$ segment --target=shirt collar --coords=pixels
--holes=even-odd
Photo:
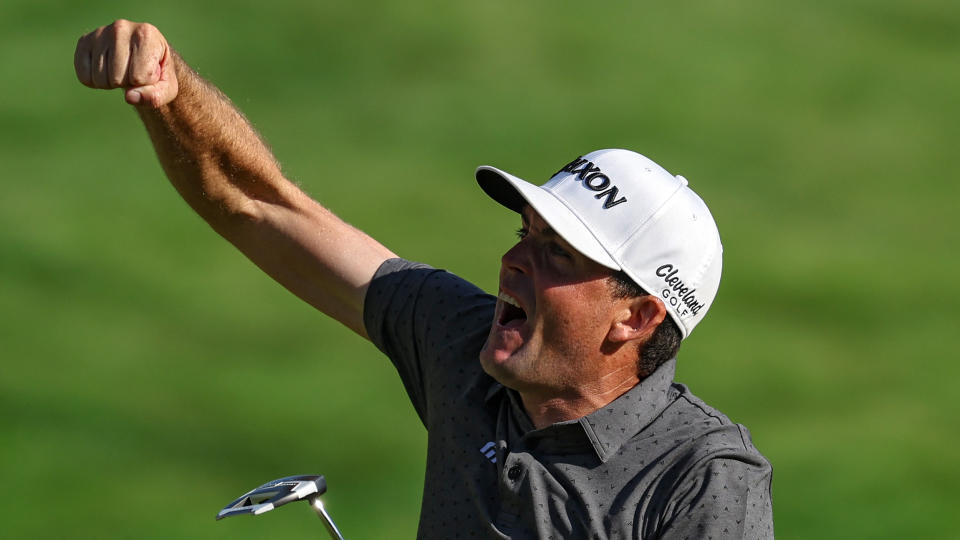
[[[544,436],[558,442],[563,439],[568,439],[572,442],[586,437],[599,459],[604,462],[619,451],[623,444],[643,429],[662,413],[669,401],[669,391],[675,375],[676,359],[671,359],[663,364],[656,370],[631,389],[607,405],[579,419],[560,423],[528,433],[527,437]],[[494,382],[486,393],[485,402],[488,402],[504,389],[501,384]],[[515,409],[525,418],[527,414],[523,411],[521,400],[511,395],[507,397]]]
[[[674,380],[676,360],[671,358],[630,390],[609,404],[580,419],[579,423],[590,440],[599,458],[605,462],[619,450],[628,440],[641,431],[663,412],[669,402],[669,391]]]

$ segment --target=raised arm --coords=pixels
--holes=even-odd
[[[394,256],[387,248],[335,216],[286,179],[272,154],[246,119],[220,91],[200,77],[173,51],[162,34],[152,25],[121,20],[80,37],[74,58],[78,79],[86,86],[103,89],[123,88],[126,101],[137,108],[168,178],[186,202],[216,230],[268,274],[299,297],[365,337],[362,311],[364,294],[375,271],[384,260]]]

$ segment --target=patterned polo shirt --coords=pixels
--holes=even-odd
[[[496,299],[451,273],[400,259],[392,259],[381,265],[366,295],[363,318],[370,338],[394,363],[416,411],[428,431],[427,463],[418,539],[509,538],[673,539],[772,538],[771,465],[753,446],[748,430],[696,398],[686,386],[674,382],[675,360],[671,360],[610,404],[584,417],[536,430],[525,411],[518,394],[495,381],[482,370],[477,357],[492,323]]]

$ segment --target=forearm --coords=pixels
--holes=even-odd
[[[200,77],[175,53],[173,59],[180,87],[177,97],[159,108],[138,107],[138,111],[150,135],[160,161],[170,181],[188,204],[222,236],[232,243],[257,265],[292,292],[362,335],[366,335],[362,322],[363,297],[369,280],[380,263],[394,254],[368,236],[345,223],[286,179],[269,149],[246,119],[223,93]]]
[[[250,124],[223,93],[197,75],[175,52],[172,59],[179,82],[179,94],[169,103],[157,108],[139,106],[137,110],[150,136],[161,164],[170,181],[187,203],[216,230],[229,239],[231,224],[240,219],[257,219],[260,203],[283,205],[292,203],[300,191],[284,178],[273,155]]]
[[[99,89],[123,88],[126,102],[135,106],[149,134],[167,176],[186,202],[207,222],[272,277],[301,298],[364,336],[362,312],[365,290],[379,265],[394,254],[362,232],[348,225],[285,179],[273,155],[246,119],[220,91],[197,75],[169,46],[161,32],[150,24],[120,20],[87,33],[79,39],[73,60],[80,83]]]

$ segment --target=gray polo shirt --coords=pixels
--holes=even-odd
[[[535,430],[516,393],[484,374],[477,357],[492,323],[495,299],[452,273],[394,258],[382,264],[368,290],[364,308],[364,323],[372,341],[394,362],[413,405],[428,431],[427,464],[418,538],[589,538],[593,539],[658,538],[772,538],[771,465],[753,446],[748,431],[694,396],[684,385],[673,382],[675,359],[668,362],[614,402],[582,418]]]

